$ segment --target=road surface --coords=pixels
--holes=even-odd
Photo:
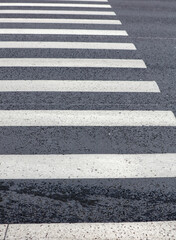
[[[172,0],[78,0],[6,0],[1,0],[0,5],[0,203],[0,239],[6,240],[21,239],[113,239],[131,239],[174,240],[176,235],[176,87],[176,2]]]

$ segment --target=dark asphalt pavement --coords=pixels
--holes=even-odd
[[[0,23],[0,28],[47,28],[90,29],[127,30],[128,37],[99,36],[31,35],[0,35],[0,41],[64,41],[125,42],[134,43],[137,49],[136,51],[107,50],[94,50],[38,49],[0,49],[0,58],[98,58],[143,59],[148,69],[94,68],[54,68],[0,67],[0,80],[76,80],[117,80],[156,81],[161,93],[132,93],[50,92],[0,92],[0,110],[113,110],[170,110],[176,115],[176,0],[110,0],[109,3],[117,16],[106,16],[106,19],[119,19],[123,25],[86,25],[62,24],[44,24]],[[28,180],[0,179],[0,223],[6,224],[11,223],[28,223],[93,222],[121,222],[164,221],[176,220],[176,177],[165,177],[160,178],[88,179],[32,179]],[[102,127],[30,127],[0,127],[0,154],[93,154],[157,154],[176,153],[176,127],[172,126]],[[28,15],[0,14],[0,18],[19,17],[24,19]],[[104,16],[86,16],[86,19],[104,19]],[[0,9],[27,9],[24,7],[0,7]],[[51,18],[61,18],[67,15],[52,15]],[[68,18],[85,18],[85,16],[73,16],[69,15]],[[49,15],[37,15],[43,19]],[[24,2],[48,2],[46,1],[31,1]],[[22,2],[9,0],[4,2]],[[86,8],[82,10],[92,11]],[[29,17],[37,17],[29,14]]]

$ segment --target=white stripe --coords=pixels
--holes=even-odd
[[[101,178],[105,179],[116,178],[155,178],[172,177],[176,177],[176,166],[175,162],[176,158],[176,154],[133,154],[129,155],[123,154],[107,154],[99,155],[97,154],[93,155],[87,154],[83,155],[79,154],[77,155],[0,155],[0,179],[82,179]]]
[[[85,110],[0,110],[0,126],[176,126],[176,119],[174,115],[171,111],[114,111],[89,110],[83,111]]]
[[[60,19],[38,18],[0,18],[0,22],[17,23],[61,23],[78,24],[111,24],[115,25],[115,24],[119,25],[122,23],[118,20],[109,20],[99,19],[101,20],[95,19]]]
[[[26,29],[20,28],[16,29],[14,28],[9,29],[5,28],[1,28],[0,30],[0,34],[45,34],[68,35],[93,35],[98,36],[96,35],[114,36],[126,36],[128,35],[126,31],[122,30],[92,30],[88,29],[84,30],[80,29],[34,29]]]
[[[102,3],[100,2],[106,3],[104,2],[108,3],[108,0],[66,0],[67,3],[68,2],[94,2],[94,3],[99,2]],[[54,0],[54,2],[64,2],[65,0]],[[41,2],[45,3],[45,1],[43,2],[42,0]]]
[[[108,0],[65,0],[68,2],[108,2]],[[54,0],[56,3],[56,1],[58,2],[62,1],[60,2],[63,2],[63,0]]]
[[[111,8],[111,6],[106,4],[81,4],[77,3],[73,4],[65,3],[0,3],[0,7],[5,6],[19,6],[19,7],[23,6],[28,7],[28,6],[33,7],[78,7],[85,8],[83,7],[88,8]]]
[[[0,41],[0,48],[51,48],[58,49],[56,48],[63,49],[101,49],[120,50],[136,50],[136,47],[131,43],[115,43],[105,42],[107,43],[101,42],[66,42],[68,41],[62,42],[38,42],[40,41],[36,42],[30,41],[31,42],[23,41]]]
[[[42,239],[53,239],[74,240],[72,239],[96,240],[94,239],[109,240],[132,240],[136,239],[149,240],[175,240],[176,232],[176,221],[168,221],[164,222],[160,221],[158,222],[136,222],[114,223],[73,223],[43,224],[9,224],[5,239],[8,240],[17,239],[15,240],[33,239],[37,240]]]
[[[103,68],[146,68],[146,66],[143,60],[123,59],[90,59],[66,58],[16,58],[0,58],[0,67],[82,67]]]
[[[107,4],[108,0],[66,0],[67,3],[68,2],[101,2],[105,3],[106,2]],[[54,0],[54,2],[64,2],[65,0]]]
[[[109,11],[72,11],[56,10],[22,10],[24,9],[16,10],[2,10],[1,8],[0,13],[1,14],[39,14],[44,14],[67,15],[104,15],[102,16],[107,15],[112,16],[117,15],[113,12]]]
[[[108,0],[66,0],[68,2],[108,2]],[[53,0],[56,2],[63,2],[64,0]]]
[[[160,92],[159,88],[156,82],[154,81],[99,81],[93,81],[81,80],[83,81],[77,80],[63,80],[65,81],[59,80],[13,80],[15,81],[7,80],[1,80],[0,83],[0,92],[23,91],[28,91],[26,92],[35,91],[43,91],[66,92],[74,92],[72,91],[79,92]]]
[[[7,226],[9,225],[4,224],[0,224],[0,238],[1,240],[5,238],[4,237],[6,234]]]

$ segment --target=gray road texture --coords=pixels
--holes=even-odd
[[[34,93],[0,93],[0,110],[17,109],[94,109],[109,110],[113,109],[120,110],[170,110],[176,113],[176,0],[110,0],[111,7],[117,14],[117,19],[122,20],[122,26],[118,25],[109,26],[105,25],[78,26],[77,28],[106,29],[122,29],[128,31],[129,37],[74,36],[22,35],[0,35],[0,41],[78,41],[90,41],[131,42],[136,45],[138,51],[65,50],[45,49],[41,50],[13,49],[0,49],[0,58],[13,57],[47,57],[124,58],[143,59],[148,67],[144,70],[136,69],[92,69],[82,68],[78,69],[72,68],[0,68],[0,81],[6,80],[33,79],[72,80],[76,79],[89,80],[95,79],[100,80],[131,80],[156,81],[162,93],[74,93],[32,92]],[[110,179],[46,180],[0,180],[0,187],[1,191],[0,198],[0,223],[38,223],[81,222],[116,222],[139,221],[161,221],[176,220],[176,178],[151,178],[149,179]],[[0,127],[0,154],[112,154],[176,153],[176,127],[171,127]],[[23,27],[50,28],[51,24],[8,24],[0,23],[1,28]],[[76,28],[71,24],[52,24],[54,28]],[[0,14],[0,17],[17,17],[17,15]],[[83,16],[68,16],[72,18],[83,18]],[[62,15],[52,17],[62,18]],[[96,18],[91,15],[86,18]],[[24,14],[19,17],[26,17]],[[99,19],[104,18],[98,15]],[[13,2],[8,0],[3,2]]]

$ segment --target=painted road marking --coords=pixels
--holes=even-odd
[[[72,58],[0,58],[0,67],[82,67],[103,68],[146,68],[146,66],[143,60],[137,59],[95,59],[87,58],[89,59],[83,58],[84,59]]]
[[[10,6],[16,6],[23,7],[21,6],[30,7],[74,7],[72,8],[78,7],[85,8],[83,7],[88,8],[111,8],[111,6],[107,4],[82,4],[76,3],[72,4],[68,3],[0,3],[0,7],[5,6],[9,7]]]
[[[113,110],[111,111],[91,110],[33,110],[0,110],[0,126],[176,126],[176,119],[172,111],[135,111],[125,110],[119,111]]]
[[[119,50],[136,50],[136,47],[131,43],[115,43],[105,42],[107,43],[101,42],[66,42],[68,41],[62,42],[43,42],[36,41],[38,42],[28,41],[30,42],[24,41],[0,41],[0,48],[46,48],[72,49],[96,49]]]
[[[58,19],[40,18],[0,18],[0,22],[3,23],[5,22],[10,23],[61,23],[78,24],[106,24],[119,25],[122,23],[118,20],[114,20],[102,19],[97,20],[99,19]]]
[[[108,0],[67,0],[67,2],[102,2],[105,3],[103,2],[108,2]],[[55,2],[63,2],[63,0],[55,0]]]
[[[93,35],[98,36],[96,35],[114,36],[126,36],[128,35],[126,31],[122,30],[100,30],[80,29],[34,29],[29,29],[17,28],[19,29],[12,28],[6,29],[1,28],[0,30],[0,34],[30,34],[39,35],[43,34],[60,35]]]
[[[117,80],[111,81],[101,81],[93,80],[95,81],[79,80],[67,80],[61,81],[63,80],[1,80],[0,83],[0,92],[15,92],[19,91],[26,92],[40,91],[69,92],[160,92],[159,88],[156,82],[154,81],[115,81]]]
[[[32,239],[46,239],[46,235],[48,239],[63,239],[67,240],[76,239],[92,240],[99,239],[109,239],[116,240],[114,239],[127,240],[140,239],[147,240],[145,239],[159,240],[175,240],[176,232],[176,221],[154,221],[150,222],[136,222],[114,223],[65,223],[43,224],[9,224],[6,234],[6,240],[19,239],[17,240]]]
[[[108,2],[108,0],[67,0],[67,2]],[[63,0],[55,0],[55,2],[58,1],[56,2],[61,2],[59,1],[63,2]]]
[[[73,154],[69,155],[0,155],[0,179],[86,179],[92,179],[128,178],[153,178],[176,177],[176,163],[175,165],[176,154],[101,154],[103,155],[95,154],[80,154],[76,155]]]
[[[102,2],[105,3],[103,2],[108,2],[108,0],[67,0],[67,2]],[[63,2],[63,0],[55,0],[55,2]]]
[[[104,15],[113,16],[117,15],[114,13],[116,12],[108,11],[74,11],[54,10],[26,10],[22,9],[18,10],[7,10],[1,9],[0,12],[0,14],[35,14],[39,15],[42,14],[48,15],[47,14],[64,15],[101,15],[106,16]]]

